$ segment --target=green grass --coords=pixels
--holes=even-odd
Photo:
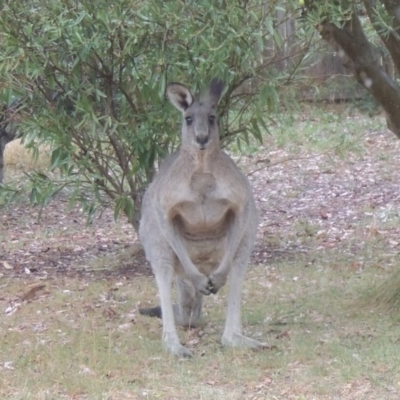
[[[369,131],[376,129],[381,129],[381,125],[383,121],[382,117],[377,117],[371,118],[353,111],[346,105],[332,105],[329,107],[314,107],[303,105],[301,112],[290,115],[286,114],[281,115],[277,118],[278,124],[272,128],[273,137],[278,145],[289,149],[293,152],[297,152],[305,149],[322,151],[333,150],[337,153],[350,151],[354,152],[358,152],[362,151],[363,145],[362,137]]]

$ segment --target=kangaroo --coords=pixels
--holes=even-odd
[[[249,182],[233,161],[220,147],[216,109],[224,87],[222,81],[214,78],[203,93],[194,97],[188,88],[178,83],[172,83],[167,86],[167,96],[171,102],[183,115],[181,146],[162,163],[158,173],[144,195],[139,233],[145,252],[154,272],[159,291],[161,306],[139,310],[141,314],[160,317],[163,323],[163,346],[177,357],[191,357],[192,353],[180,343],[175,325],[195,326],[201,315],[203,295],[215,294],[226,283],[228,276],[230,285],[225,326],[222,337],[222,345],[256,348],[265,347],[262,343],[242,335],[240,308],[242,283],[255,239],[258,220],[255,204]],[[179,304],[171,304],[171,284],[175,275]]]

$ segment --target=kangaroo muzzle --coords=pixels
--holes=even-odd
[[[200,147],[200,149],[204,150],[209,141],[209,136],[207,135],[203,136],[203,135],[201,136],[196,136],[196,142]]]

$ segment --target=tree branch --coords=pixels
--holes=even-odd
[[[323,22],[318,26],[321,36],[329,43],[340,53],[345,53],[344,62],[345,66],[351,66],[357,81],[365,86],[383,107],[387,115],[388,128],[391,130],[400,138],[400,91],[393,80],[384,72],[365,35],[356,12],[353,12],[350,20],[346,21],[341,28],[330,22]],[[351,65],[346,65],[347,60],[351,61]]]

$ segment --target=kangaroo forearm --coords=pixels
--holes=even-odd
[[[166,237],[169,244],[181,263],[186,275],[189,277],[195,277],[201,275],[201,274],[191,260],[187,250],[185,247],[179,234],[174,226],[169,226],[164,228],[169,233]]]
[[[228,245],[220,264],[216,272],[221,274],[226,273],[226,276],[229,272],[231,267],[232,261],[234,258],[240,243],[243,237],[243,233],[244,227],[240,221],[246,220],[247,215],[240,214],[242,215],[236,215],[230,224],[227,236],[227,241]]]

